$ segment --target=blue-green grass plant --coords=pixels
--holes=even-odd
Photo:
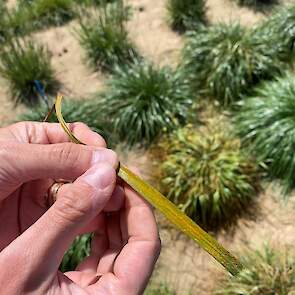
[[[266,163],[268,174],[273,178],[280,178],[285,192],[288,192],[295,187],[295,156],[294,152],[295,142],[295,77],[292,72],[287,75],[272,82],[266,82],[257,87],[254,95],[240,103],[241,108],[237,114],[235,121],[238,133],[241,137],[245,145],[262,161]]]
[[[139,56],[139,55],[134,45],[129,38],[126,26],[126,21],[128,17],[129,10],[124,5],[123,1],[119,1],[112,4],[103,4],[100,10],[94,10],[92,13],[80,18],[80,26],[78,30],[78,38],[81,45],[85,50],[88,61],[94,68],[109,72],[113,71],[114,67],[128,63],[130,63]]]
[[[198,91],[201,96],[216,99],[224,106],[228,106],[241,99],[242,95],[251,91],[252,87],[265,79],[269,79],[280,74],[289,65],[282,61],[276,50],[276,45],[272,46],[271,38],[265,34],[258,34],[256,29],[248,30],[237,24],[221,24],[202,29],[197,32],[189,32],[187,35],[187,42],[184,51],[184,66],[192,82],[193,87]]]
[[[15,103],[23,103],[30,106],[37,104],[39,100],[36,90],[34,81],[37,80],[41,82],[47,93],[55,93],[59,86],[59,84],[55,77],[53,69],[51,65],[51,59],[50,54],[46,47],[38,44],[32,40],[21,40],[17,39],[13,41],[11,40],[3,49],[0,53],[0,75],[8,81],[9,89],[11,96]]]
[[[168,20],[170,25],[173,29],[177,31],[182,32],[189,30],[195,30],[199,27],[205,25],[207,21],[206,22],[206,17],[205,13],[206,13],[205,0],[168,0],[167,3]]]
[[[144,145],[149,144],[155,140],[160,134],[175,128],[179,124],[184,123],[187,119],[189,110],[192,103],[192,95],[189,83],[185,77],[183,77],[182,72],[174,71],[167,67],[159,68],[148,62],[137,60],[131,66],[117,67],[108,85],[107,91],[102,95],[101,104],[102,113],[111,119],[114,127],[114,132],[121,140],[125,141],[131,146],[135,144]]]

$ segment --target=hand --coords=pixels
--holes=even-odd
[[[58,124],[25,122],[0,129],[0,271],[0,293],[5,295],[30,294],[61,295],[65,294],[90,295],[125,295],[142,294],[149,278],[160,250],[159,236],[152,210],[149,205],[125,184],[119,184],[116,178],[117,156],[113,151],[106,149],[104,140],[85,125],[80,123],[69,124],[71,129],[77,137],[87,144],[86,146],[69,143],[67,136]],[[79,233],[95,232],[90,255],[73,272],[63,273],[58,271],[64,253]],[[54,183],[53,179],[66,179],[74,182],[64,185],[59,189],[56,202],[48,209],[47,190]]]

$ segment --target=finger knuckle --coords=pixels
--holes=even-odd
[[[87,217],[91,213],[92,209],[92,202],[91,198],[92,194],[92,190],[89,186],[80,184],[79,187],[72,188],[60,193],[58,196],[57,202],[55,204],[56,213],[59,218],[57,219],[71,223],[75,223],[81,221]],[[75,185],[70,185],[73,186]]]
[[[57,159],[61,164],[65,164],[69,163],[73,164],[78,163],[82,156],[82,150],[77,145],[70,143],[63,143],[65,144],[57,145],[58,146],[54,147],[54,150],[51,154],[55,157],[57,157]]]

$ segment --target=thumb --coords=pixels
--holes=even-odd
[[[90,220],[102,211],[110,198],[116,185],[116,171],[112,166],[106,163],[101,163],[93,166],[88,170],[73,183],[62,186],[58,193],[57,200],[53,206],[33,225],[1,252],[1,257],[15,265],[16,269],[25,267],[26,271],[21,273],[23,283],[27,284],[32,280],[31,284],[36,284],[36,282],[43,282],[50,277],[55,275],[64,254],[82,227],[86,225]]]

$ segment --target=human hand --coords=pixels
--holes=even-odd
[[[69,143],[67,136],[58,124],[25,122],[0,129],[0,283],[0,294],[11,295],[22,294],[46,294],[55,295],[72,294],[85,295],[100,294],[133,295],[142,293],[150,276],[160,249],[158,233],[153,213],[149,205],[125,184],[118,184],[116,173],[118,162],[116,154],[105,148],[105,142],[100,136],[81,123],[70,124],[70,128],[77,137],[87,144],[86,146]],[[61,273],[58,269],[64,253],[77,235],[91,231],[95,232],[90,255],[73,272]],[[56,202],[49,208],[46,196],[48,188],[53,184],[55,179],[73,180],[73,183],[64,185],[59,189]]]

